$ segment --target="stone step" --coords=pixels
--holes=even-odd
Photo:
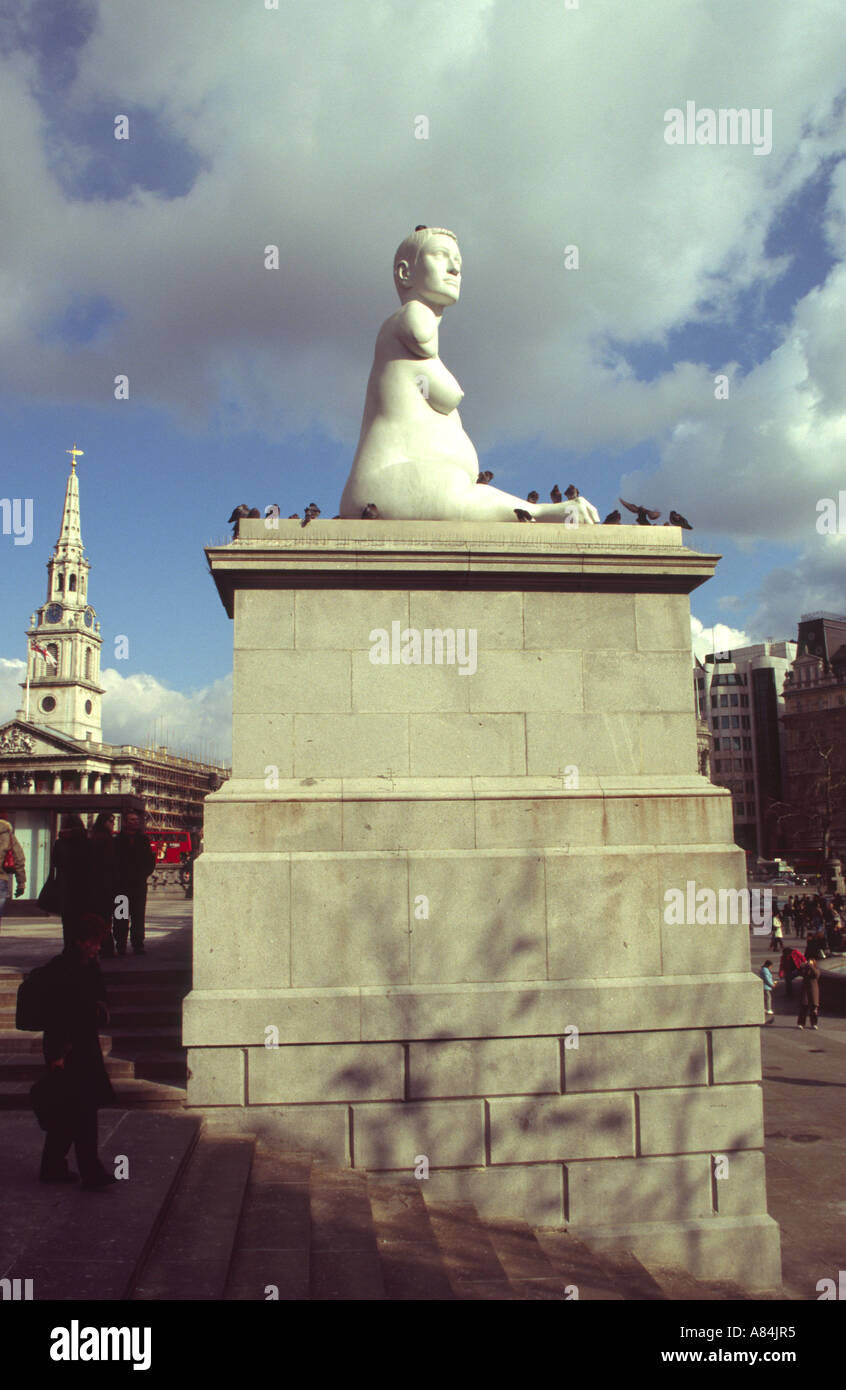
[[[11,1028],[0,1028],[0,1055],[6,1056],[13,1055],[36,1055],[43,1060],[43,1036],[41,1032],[24,1031]],[[104,1056],[112,1051],[112,1036],[105,1034],[100,1034],[100,1045]]]
[[[149,1051],[175,1051],[181,1049],[181,1026],[175,1028],[171,1025],[156,1025],[133,1029],[126,1029],[120,1019],[113,1018],[109,1028],[115,1050],[133,1055],[138,1052]]]
[[[45,1066],[42,1053],[27,1052],[0,1052],[0,1085],[7,1081],[29,1081],[30,1085],[44,1073]],[[133,1076],[133,1064],[131,1060],[106,1055],[104,1059],[108,1075],[113,1079]]]
[[[374,1224],[386,1298],[397,1301],[451,1300],[455,1298],[440,1246],[435,1236],[426,1202],[419,1185],[380,1182],[378,1178],[369,1176],[367,1187]]]
[[[259,1142],[255,1151],[224,1297],[228,1300],[266,1300],[274,1297],[281,1301],[303,1301],[309,1298],[311,1225],[310,1198],[312,1154],[276,1153]]]
[[[117,1028],[128,1031],[153,1027],[170,1027],[177,1030],[181,1029],[182,1009],[182,1000],[177,1000],[170,1004],[161,1002],[144,1004],[128,1003],[116,1003],[110,998],[109,1003],[112,1032]]]
[[[130,1294],[133,1300],[220,1300],[224,1296],[255,1148],[254,1139],[202,1134],[183,1178],[172,1199],[160,1233]]]
[[[181,1017],[182,1003],[189,990],[179,988],[157,987],[142,981],[137,985],[125,984],[107,984],[108,1001],[110,1009],[114,1011],[125,1008],[140,1008],[151,1006],[178,1012]]]
[[[736,1286],[727,1283],[714,1281],[701,1281],[685,1271],[650,1264],[648,1268],[650,1273],[661,1289],[665,1298],[672,1301],[697,1301],[744,1300],[750,1297]]]
[[[340,1169],[316,1159],[310,1170],[310,1201],[311,1231],[309,1273],[309,1298],[321,1301],[376,1301],[386,1299],[386,1294],[365,1173],[360,1170]]]
[[[605,1263],[604,1259],[590,1250],[586,1244],[564,1229],[547,1228],[536,1230],[535,1234],[539,1244],[549,1259],[557,1275],[564,1280],[566,1285],[576,1290],[579,1300],[623,1301],[628,1295],[620,1288],[619,1273]]]
[[[122,1109],[139,1109],[184,1108],[186,1100],[186,1088],[151,1079],[134,1076],[130,1065],[130,1071],[125,1075],[110,1075],[116,1098],[116,1106]],[[0,1110],[31,1111],[30,1091],[34,1079],[10,1079],[0,1076]]]
[[[455,1298],[463,1300],[513,1300],[516,1296],[495,1248],[489,1231],[481,1221],[473,1204],[464,1202],[430,1202],[424,1195],[431,1227],[442,1256],[445,1270]]]
[[[573,1281],[565,1277],[544,1249],[535,1232],[527,1223],[520,1221],[498,1221],[486,1223],[491,1242],[516,1297],[527,1300],[565,1301],[573,1297]]]
[[[192,980],[191,967],[160,967],[150,964],[146,957],[135,957],[129,949],[127,956],[101,962],[101,970],[110,994],[112,989],[184,989],[185,993],[190,992]]]
[[[99,1150],[105,1167],[113,1171],[115,1155],[123,1155],[128,1162],[128,1178],[99,1192],[87,1192],[76,1186],[61,1190],[35,1182],[27,1175],[26,1192],[3,1225],[4,1276],[32,1278],[37,1300],[103,1301],[127,1298],[148,1255],[200,1131],[200,1121],[193,1116],[126,1112],[117,1116]],[[101,1132],[106,1129],[101,1113]]]
[[[136,1077],[167,1081],[183,1087],[187,1085],[187,1055],[182,1049],[174,1051],[153,1051],[135,1054],[132,1058]]]

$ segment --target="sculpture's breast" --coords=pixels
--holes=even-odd
[[[416,375],[416,384],[431,408],[445,415],[449,414],[459,406],[464,394],[458,382],[439,359],[431,359],[421,365]]]

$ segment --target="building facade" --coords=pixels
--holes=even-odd
[[[795,642],[768,642],[706,656],[704,663],[697,662],[694,674],[698,716],[707,722],[711,737],[711,781],[732,791],[735,842],[750,854],[767,858],[778,852],[778,829],[770,813],[770,805],[783,799],[786,772],[784,742],[781,721],[784,713],[783,682],[797,651]]]
[[[49,871],[50,851],[63,813],[73,811],[89,819],[105,808],[114,812],[119,823],[128,810],[144,810],[147,832],[155,839],[189,833],[196,843],[202,831],[204,798],[231,774],[228,767],[177,755],[162,746],[110,745],[102,741],[102,698],[105,692],[100,683],[101,627],[88,596],[89,562],[85,555],[81,534],[77,456],[81,452],[74,447],[66,489],[59,537],[48,561],[46,599],[31,617],[27,638],[27,662],[22,702],[13,719],[0,725],[0,813],[12,820],[27,859],[27,897],[9,904],[7,911],[29,911]]]
[[[828,855],[846,855],[846,616],[823,612],[802,615],[799,623],[795,659],[787,676],[784,691],[785,710],[784,717],[786,765],[785,825],[790,855],[799,864],[816,869]]]

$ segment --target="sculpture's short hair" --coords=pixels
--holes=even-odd
[[[448,236],[457,242],[457,237],[455,233],[448,229],[440,227],[430,227],[423,225],[418,225],[410,235],[406,237],[397,249],[394,259],[394,282],[398,292],[402,294],[402,287],[398,279],[397,273],[400,262],[408,262],[413,266],[426,243],[431,237],[438,235]]]

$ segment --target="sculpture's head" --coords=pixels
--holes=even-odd
[[[443,308],[457,301],[460,292],[461,272],[461,257],[455,234],[447,229],[420,226],[398,246],[394,259],[394,282],[402,303],[416,297],[432,307]]]

